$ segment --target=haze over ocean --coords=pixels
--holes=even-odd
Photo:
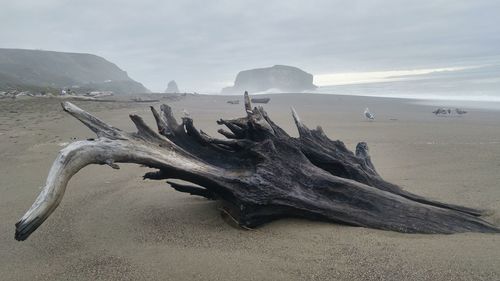
[[[437,100],[453,100],[487,102],[500,102],[500,65],[487,65],[487,66],[455,68],[423,71],[425,73],[418,73],[420,71],[401,71],[406,75],[391,75],[397,72],[356,74],[344,75],[349,77],[342,81],[332,81],[333,85],[320,85],[329,83],[320,76],[314,77],[320,86],[316,91],[317,93],[350,95],[369,96]],[[417,73],[413,76],[412,72]]]

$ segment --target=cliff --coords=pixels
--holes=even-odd
[[[0,49],[0,89],[13,88],[19,89],[35,87],[46,87],[59,88],[75,86],[95,90],[110,90],[119,93],[139,93],[150,92],[143,85],[131,79],[127,73],[114,64],[101,57],[90,54],[57,52],[51,51],[12,49]]]

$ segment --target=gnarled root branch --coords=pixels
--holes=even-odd
[[[218,120],[219,124],[226,126],[229,131],[219,130],[226,139],[214,138],[195,128],[193,120],[185,116],[179,125],[168,105],[162,105],[159,112],[151,108],[158,127],[158,133],[147,126],[139,116],[130,115],[137,128],[137,133],[128,133],[110,126],[68,102],[63,103],[63,109],[79,120],[97,134],[97,140],[77,141],[62,150],[51,168],[44,188],[33,205],[16,225],[16,240],[25,240],[48,218],[62,200],[69,179],[82,168],[91,164],[104,164],[118,169],[118,163],[135,163],[156,169],[155,173],[150,171],[143,177],[150,179],[180,179],[196,185],[189,185],[170,182],[171,187],[179,191],[223,202],[224,209],[241,227],[250,228],[284,217],[295,217],[336,222],[358,226],[412,233],[500,232],[498,228],[481,219],[482,211],[426,199],[405,191],[399,187],[383,180],[376,170],[368,153],[368,146],[363,141],[357,145],[355,153],[351,152],[341,141],[330,140],[321,129],[310,130],[303,124],[294,109],[293,116],[299,132],[299,138],[292,138],[272,121],[262,107],[252,108],[248,94],[244,93],[246,117],[230,120]]]

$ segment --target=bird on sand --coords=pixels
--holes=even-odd
[[[369,110],[369,108],[366,108],[364,112],[365,119],[366,117],[369,120],[374,120],[374,116]]]

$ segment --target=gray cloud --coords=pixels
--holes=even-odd
[[[224,82],[233,80],[237,72],[243,69],[281,64],[295,65],[313,73],[322,73],[441,67],[473,64],[496,63],[500,62],[500,1],[461,1],[457,0],[427,1],[208,1],[74,1],[52,0],[10,1],[2,0],[0,12],[0,47],[24,48],[93,53],[104,57],[128,71],[130,76],[153,90],[163,90],[169,80],[175,79],[183,90],[218,91]]]

